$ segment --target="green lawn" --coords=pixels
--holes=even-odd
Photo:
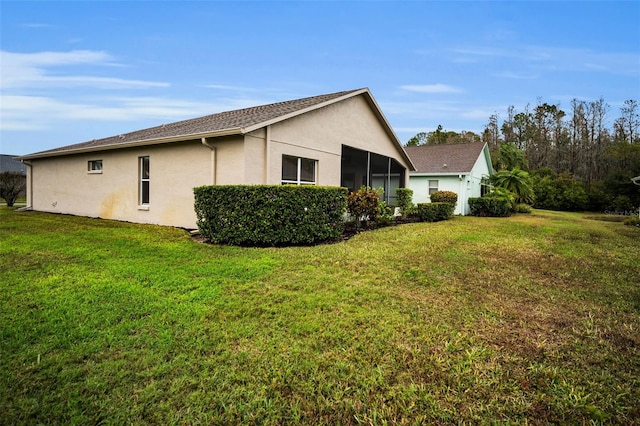
[[[586,218],[582,215],[542,211],[505,218],[458,217],[446,222],[409,224],[363,233],[343,243],[313,247],[258,249],[213,246],[193,242],[183,230],[32,212],[18,212],[0,206],[0,424],[374,424],[597,423],[640,424],[640,229]]]

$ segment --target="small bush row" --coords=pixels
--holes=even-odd
[[[365,227],[372,228],[389,225],[394,219],[393,209],[381,200],[382,190],[364,186],[348,194],[346,188],[303,186],[244,185],[222,185],[218,186],[205,186],[194,188],[197,225],[201,235],[214,243],[247,246],[278,246],[311,244],[339,238],[345,228],[345,210],[357,228]],[[431,195],[433,202],[414,206],[412,201],[413,191],[407,188],[401,188],[395,193],[402,216],[417,216],[421,221],[434,222],[452,218],[457,200],[457,194],[443,190]]]
[[[417,206],[417,214],[422,221],[429,222],[434,222],[452,219],[455,205],[447,202],[432,202],[430,203],[419,203]]]
[[[205,186],[194,188],[197,223],[200,233],[214,243],[247,246],[278,246],[311,244],[338,238],[343,233],[343,216],[347,203],[347,189],[334,187],[261,185],[222,185],[220,186]]]
[[[512,213],[512,205],[508,198],[498,197],[484,196],[486,197],[474,197],[468,199],[471,214],[475,216],[492,217],[509,217]]]

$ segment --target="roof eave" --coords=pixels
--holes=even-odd
[[[412,172],[411,171],[410,176],[453,176],[466,175],[470,173],[470,171],[461,171],[457,172],[431,172],[433,173],[427,172]]]
[[[155,138],[135,141],[88,147],[49,152],[42,152],[16,157],[17,160],[27,160],[79,154],[118,149],[139,147],[153,145],[169,143],[213,137],[219,137],[243,134],[243,129],[239,128],[232,128],[230,129],[225,129],[212,132],[204,132],[160,138]]]

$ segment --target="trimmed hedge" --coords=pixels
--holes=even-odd
[[[435,203],[443,202],[452,204],[455,208],[456,203],[457,205],[458,196],[455,192],[449,191],[436,191],[430,195],[431,202],[437,202]]]
[[[455,206],[450,203],[444,202],[433,202],[429,203],[421,203],[417,204],[417,213],[420,219],[421,220],[427,222],[435,222],[440,221],[447,220],[452,218]]]
[[[311,244],[338,238],[342,233],[344,224],[343,217],[347,202],[347,189],[335,187],[276,185],[222,185],[220,186],[203,186],[194,188],[197,223],[200,233],[214,243],[245,246],[278,246]]]
[[[496,217],[506,217],[512,215],[512,209],[510,201],[503,197],[492,197],[488,196],[484,197],[469,198],[468,201],[471,214],[475,216]]]

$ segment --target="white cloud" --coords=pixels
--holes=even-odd
[[[462,89],[453,86],[442,84],[430,84],[426,85],[406,85],[400,86],[401,89],[407,91],[421,93],[463,93]]]
[[[69,66],[87,65],[102,66],[119,66],[111,55],[100,51],[76,50],[67,52],[52,52],[18,53],[0,51],[0,87],[4,90],[26,88],[61,87],[70,87],[87,86],[102,89],[165,87],[169,86],[169,83],[137,80],[130,80],[112,77],[100,77],[81,75],[76,75]],[[48,68],[58,67],[56,75],[52,75]]]
[[[255,99],[236,100],[232,99],[222,99],[215,103],[197,102],[159,97],[122,97],[104,98],[98,103],[84,100],[62,101],[47,97],[16,95],[1,95],[0,100],[0,130],[43,130],[59,126],[61,121],[74,122],[72,121],[123,122],[153,120],[161,120],[169,122],[211,114],[219,112],[247,107],[263,103]]]

